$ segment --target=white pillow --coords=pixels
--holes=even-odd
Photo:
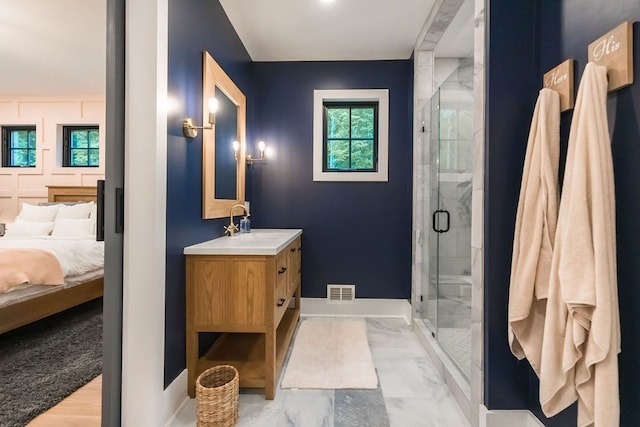
[[[36,222],[53,222],[60,205],[38,206],[28,204],[23,202],[22,207],[20,212],[16,218],[16,220],[20,220]]]
[[[60,205],[55,218],[56,221],[60,219],[85,219],[89,218],[93,207],[96,204],[93,202],[86,203],[80,203],[72,205]]]
[[[93,203],[91,207],[89,218],[93,219],[95,222],[97,219],[97,206],[95,203],[91,202],[92,203]]]
[[[16,220],[14,223],[7,227],[5,234],[5,237],[28,237],[45,236],[50,234],[54,226],[54,222],[36,222],[20,220]]]
[[[51,235],[61,237],[80,237],[91,236],[93,233],[93,220],[88,218],[86,219],[58,219],[55,221]]]
[[[93,223],[93,235],[96,235],[97,225],[97,204],[94,203],[91,209],[90,215],[89,218],[92,219]]]

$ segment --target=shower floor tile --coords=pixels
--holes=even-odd
[[[448,353],[467,379],[469,379],[471,374],[471,332],[470,328],[438,328],[438,341],[443,349]]]

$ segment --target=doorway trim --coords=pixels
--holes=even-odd
[[[107,38],[106,61],[105,176],[105,194],[104,231],[105,246],[103,312],[102,413],[102,426],[121,426],[122,350],[122,336],[123,234],[116,231],[116,188],[124,188],[124,149],[125,121],[124,111],[125,99],[125,0],[107,0]]]

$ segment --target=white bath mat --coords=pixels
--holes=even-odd
[[[322,389],[376,389],[378,381],[367,339],[365,321],[358,319],[347,319],[343,320],[329,319],[307,319],[302,321],[294,342],[291,355],[281,384],[281,388]]]

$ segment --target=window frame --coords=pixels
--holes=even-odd
[[[37,164],[37,129],[36,125],[7,125],[2,127],[1,134],[2,142],[1,140],[2,152],[2,167],[11,168],[35,168]],[[9,134],[14,131],[23,131],[34,132],[36,135],[36,147],[32,149],[33,148],[26,147],[27,152],[32,151],[36,160],[33,165],[15,165],[10,162],[11,157],[10,153],[14,150],[25,150],[25,148],[11,148],[10,145]],[[27,154],[27,158],[30,158],[29,154]]]
[[[345,172],[349,173],[362,172],[378,172],[378,118],[379,102],[369,101],[353,101],[349,102],[339,101],[323,101],[323,155],[322,162],[323,172]],[[355,169],[351,167],[346,169],[336,168],[329,168],[327,164],[328,146],[329,139],[334,140],[345,140],[349,142],[349,164],[351,164],[352,145],[354,141],[365,140],[372,140],[373,144],[373,167],[369,168]],[[328,109],[335,108],[349,109],[350,115],[349,138],[328,138]],[[373,136],[370,138],[361,138],[352,136],[353,129],[351,120],[352,116],[352,110],[361,108],[373,108]]]
[[[98,138],[100,138],[99,125],[89,124],[85,125],[62,125],[62,168],[100,168],[100,143],[97,148],[92,148],[88,146],[86,149],[82,148],[72,148],[70,139],[72,131],[90,131],[94,130],[98,131]],[[92,150],[98,150],[98,164],[94,165],[72,165],[72,152],[75,150],[87,150],[87,162],[89,162],[89,155]],[[88,140],[86,144],[89,144]]]
[[[360,182],[358,181],[388,182],[388,146],[389,112],[389,89],[348,89],[346,90],[314,90],[313,121],[313,181]],[[325,112],[324,103],[378,103],[377,140],[377,171],[347,170],[324,170],[326,152],[325,147],[325,123],[324,116]]]

